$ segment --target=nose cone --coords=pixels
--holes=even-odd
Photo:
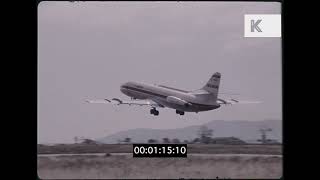
[[[126,92],[126,88],[128,83],[124,83],[126,84],[122,84],[120,87],[120,91],[125,94]]]
[[[120,87],[120,91],[123,93],[125,89],[124,86],[126,85],[121,85]]]

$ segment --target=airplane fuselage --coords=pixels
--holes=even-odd
[[[198,89],[190,91],[183,90],[161,85],[140,83],[136,82],[128,82],[120,86],[120,91],[132,99],[127,101],[117,98],[98,100],[89,100],[86,102],[93,103],[98,103],[120,105],[129,105],[146,106],[151,107],[150,114],[157,116],[160,114],[157,108],[162,108],[166,107],[176,110],[176,114],[183,115],[187,112],[196,112],[207,111],[217,109],[222,105],[243,104],[254,103],[258,103],[260,102],[240,101],[233,98],[229,100],[219,97],[219,89],[221,77],[221,73],[215,72],[209,79],[206,84]],[[136,101],[132,100],[134,99],[139,99]]]
[[[202,98],[190,92],[177,89],[169,87],[158,85],[154,85],[142,83],[134,82],[129,82],[122,85],[120,89],[122,93],[126,95],[135,99],[150,99],[155,102],[163,106],[175,109],[184,112],[194,112],[207,111],[219,108],[221,106],[215,101],[209,101],[208,98]]]

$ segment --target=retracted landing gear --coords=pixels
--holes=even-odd
[[[184,115],[184,112],[182,111],[176,110],[176,114]]]
[[[152,114],[156,116],[160,115],[159,114],[159,111],[157,110],[155,109],[157,108],[153,108],[150,110],[150,114]]]

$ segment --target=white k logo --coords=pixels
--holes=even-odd
[[[258,32],[262,32],[262,31],[258,25],[259,25],[259,22],[260,24],[262,20],[260,19],[255,22],[254,20],[251,20],[251,32],[255,32],[254,31],[255,28]]]

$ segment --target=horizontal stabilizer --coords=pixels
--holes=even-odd
[[[217,101],[218,104],[222,105],[226,105],[241,104],[258,104],[263,102],[261,101],[245,101],[233,99],[226,100],[224,99],[218,98]]]

